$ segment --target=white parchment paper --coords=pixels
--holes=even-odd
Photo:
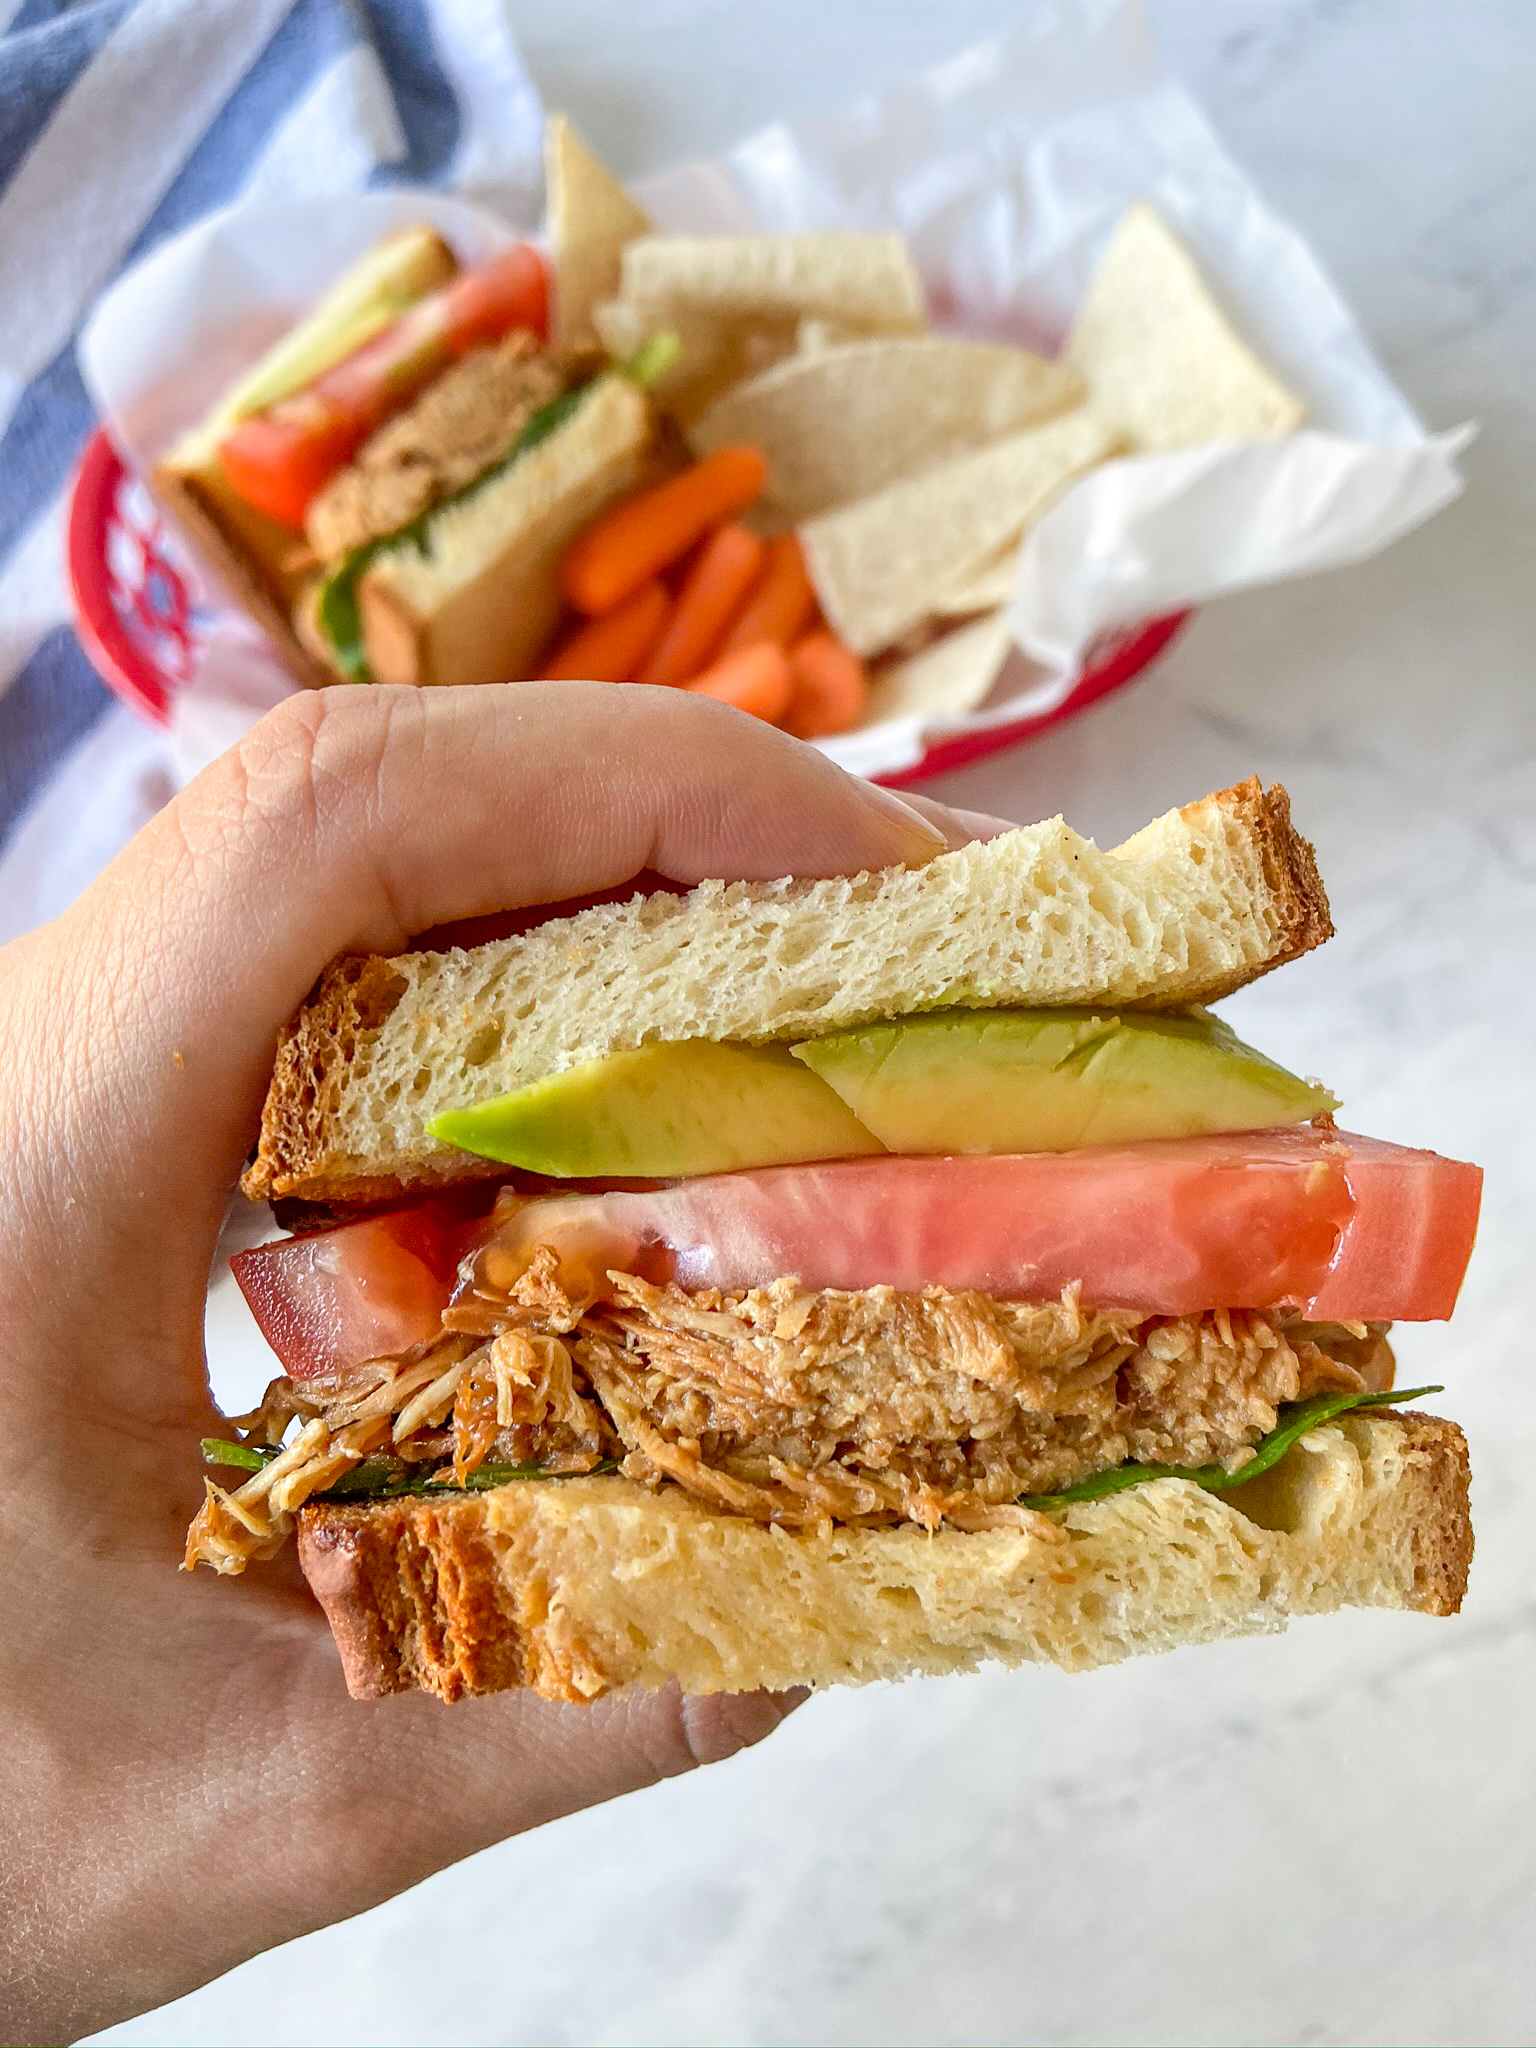
[[[1149,198],[1184,237],[1245,337],[1308,402],[1307,429],[1280,442],[1235,442],[1109,463],[1066,491],[1022,543],[1009,622],[1019,653],[985,707],[965,716],[907,716],[822,744],[864,774],[900,772],[934,739],[1047,710],[1065,698],[1099,636],[1230,591],[1364,558],[1418,524],[1461,490],[1454,458],[1468,430],[1430,437],[1372,355],[1350,314],[1301,238],[1265,206],[1161,60],[1137,0],[1042,0],[1019,27],[825,121],[765,128],[716,161],[685,166],[642,182],[636,192],[662,228],[693,232],[898,227],[912,242],[938,326],[1056,350],[1119,215],[1136,198]],[[126,453],[145,465],[361,250],[402,220],[430,218],[470,261],[538,223],[426,194],[399,191],[226,214],[163,246],[104,299],[81,344],[85,378]],[[189,771],[290,685],[247,628],[216,614],[201,669],[178,703],[178,729]]]

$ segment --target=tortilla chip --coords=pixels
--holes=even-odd
[[[756,320],[817,318],[843,323],[866,332],[917,332],[927,324],[923,289],[904,238],[894,233],[829,232],[808,234],[695,237],[652,235],[630,242],[623,251],[619,296],[640,309],[689,308],[731,325]]]
[[[1018,581],[1019,543],[1011,540],[1005,547],[970,569],[942,592],[932,607],[936,616],[948,618],[967,618],[1005,606],[1012,600]]]
[[[1115,433],[1091,408],[1081,407],[1041,426],[1028,429],[811,521],[799,529],[807,563],[825,617],[851,648],[864,657],[880,652],[935,615],[936,605],[964,576],[1018,539],[1069,481],[1115,450]]]
[[[978,707],[988,695],[1013,645],[1004,612],[998,611],[951,630],[914,655],[889,660],[874,672],[862,726],[909,715],[958,717]]]
[[[926,324],[922,286],[903,238],[886,232],[706,237],[647,236],[630,242],[623,251],[618,297],[596,311],[595,325],[610,353],[625,353],[655,331],[676,332],[682,347],[676,367],[653,388],[667,409],[686,422],[696,418],[719,393],[793,352],[805,322],[825,321],[832,331],[859,335],[920,332]]]
[[[1122,217],[1080,308],[1065,354],[1089,384],[1092,404],[1117,425],[1138,450],[1164,450],[1221,440],[1281,436],[1295,429],[1304,415],[1304,403],[1276,379],[1231,328],[1185,248],[1151,207],[1137,203]]]
[[[812,353],[853,343],[863,338],[862,330],[853,325],[817,316],[808,316],[797,323],[795,338],[796,353]]]
[[[866,341],[802,353],[729,390],[696,421],[688,437],[697,453],[743,441],[761,447],[770,467],[769,508],[788,523],[797,523],[1065,411],[1084,396],[1077,374],[1019,348],[927,336]]]
[[[554,282],[553,339],[576,348],[594,347],[597,339],[592,317],[594,307],[612,297],[619,287],[622,249],[634,237],[650,234],[652,223],[562,114],[555,114],[546,123],[544,142],[548,223]]]
[[[634,354],[652,336],[665,331],[676,339],[679,348],[675,362],[648,386],[658,404],[686,427],[729,387],[755,375],[787,356],[794,348],[794,327],[783,321],[724,327],[710,316],[675,308],[660,314],[646,313],[621,298],[598,307],[593,318],[604,349],[618,362]]]

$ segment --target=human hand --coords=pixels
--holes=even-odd
[[[772,729],[687,693],[562,683],[457,691],[335,690],[292,697],[158,816],[64,917],[0,952],[0,1219],[0,1724],[7,1756],[0,1918],[7,1968],[4,2039],[69,2039],[176,1996],[260,1950],[363,1909],[497,1839],[756,1742],[788,1711],[785,1698],[656,1696],[564,1709],[518,1693],[445,1708],[419,1695],[360,1705],[347,1698],[327,1628],[289,1557],[231,1583],[174,1569],[201,1489],[197,1439],[223,1431],[208,1390],[202,1346],[204,1299],[229,1194],[255,1133],[277,1033],[330,957],[344,950],[395,951],[432,925],[602,890],[648,867],[676,880],[829,874],[922,860],[994,824],[884,796]]]

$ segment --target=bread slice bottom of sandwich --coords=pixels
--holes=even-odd
[[[423,1689],[446,1701],[520,1686],[564,1702],[679,1684],[688,1693],[845,1684],[971,1670],[988,1661],[1088,1669],[1137,1654],[1284,1628],[1288,1618],[1357,1606],[1454,1613],[1463,1597],[1472,1547],[1465,1438],[1452,1422],[1391,1410],[1343,1417],[1304,1436],[1273,1469],[1226,1497],[1183,1479],[1164,1478],[1064,1510],[1047,1529],[782,1528],[711,1509],[675,1486],[652,1491],[617,1475],[505,1486],[479,1495],[304,1507],[299,1516],[299,1559],[333,1629],[354,1697]]]

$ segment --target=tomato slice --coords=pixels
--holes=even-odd
[[[367,418],[355,418],[304,393],[269,412],[243,420],[223,442],[219,455],[228,483],[245,502],[288,529],[302,533],[310,502],[351,459],[370,430]]]
[[[1356,1136],[1291,1129],[1006,1157],[856,1159],[709,1176],[640,1191],[529,1194],[486,1184],[236,1255],[231,1268],[264,1334],[292,1378],[313,1379],[430,1339],[454,1295],[502,1299],[540,1244],[554,1249],[571,1291],[601,1294],[610,1269],[698,1288],[742,1289],[794,1274],[809,1288],[973,1288],[1005,1298],[1050,1299],[1077,1283],[1085,1304],[1176,1316],[1218,1308],[1293,1307],[1322,1320],[1353,1321],[1439,1320],[1451,1314],[1475,1237],[1482,1173],[1474,1166]]]
[[[501,1198],[496,1229],[474,1263],[472,1291],[495,1300],[513,1283],[537,1244],[553,1247],[572,1288],[598,1290],[610,1268],[675,1279],[688,1288],[742,1289],[794,1274],[809,1288],[977,1289],[1003,1298],[1050,1299],[1077,1283],[1085,1304],[1176,1316],[1218,1308],[1292,1307],[1334,1320],[1432,1320],[1450,1315],[1473,1244],[1481,1170],[1430,1153],[1304,1128],[1000,1157],[859,1159],[703,1177],[646,1193]]]
[[[400,317],[300,391],[236,425],[220,444],[220,457],[230,485],[246,502],[293,531],[302,531],[312,498],[348,463],[375,428],[419,394],[453,359],[519,328],[544,337],[548,322],[548,278],[540,252],[518,243],[477,269],[465,271],[406,310]]]
[[[516,244],[489,263],[460,273],[443,288],[445,326],[452,352],[459,355],[521,328],[543,338],[548,331],[549,287],[547,267],[539,251],[527,244]]]
[[[257,1247],[233,1256],[230,1268],[259,1326],[290,1377],[302,1380],[339,1372],[373,1358],[395,1355],[436,1335],[452,1295],[460,1260],[486,1232],[494,1189],[480,1185],[346,1224]]]

